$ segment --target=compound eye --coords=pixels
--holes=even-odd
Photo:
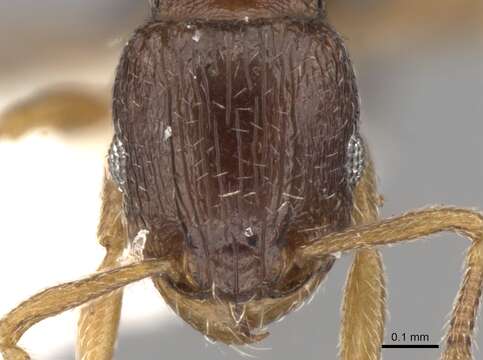
[[[111,176],[112,180],[117,184],[119,191],[124,192],[124,188],[126,183],[126,162],[127,154],[123,144],[117,135],[115,134],[108,153],[108,161],[109,169]]]
[[[354,185],[358,182],[362,175],[364,170],[365,164],[365,158],[364,147],[362,139],[359,134],[353,134],[350,139],[347,150],[347,159],[346,168],[349,185]]]

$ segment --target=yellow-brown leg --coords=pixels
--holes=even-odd
[[[344,294],[344,300],[342,308],[342,320],[340,346],[340,359],[345,360],[380,360],[382,342],[384,334],[385,314],[385,285],[381,257],[378,251],[370,250],[359,250],[356,254],[346,284]]]
[[[385,320],[385,282],[381,254],[375,249],[362,249],[357,251],[346,282],[342,311],[342,322],[340,340],[340,353],[339,357],[343,360],[380,360],[381,346],[383,341]],[[378,220],[378,209],[381,202],[376,187],[372,165],[369,161],[364,173],[354,192],[354,208],[352,212],[353,225],[358,225],[374,223]]]
[[[89,303],[81,309],[78,325],[77,347],[76,356],[78,360],[111,360],[113,356],[115,343],[117,338],[122,302],[122,288]],[[101,216],[98,232],[99,243],[106,248],[106,255],[98,271],[110,269],[119,266],[118,261],[125,247],[126,235],[121,216],[122,206],[122,196],[113,182],[106,178],[104,182]]]
[[[477,310],[479,305],[483,280],[483,215],[474,211],[455,208],[431,208],[424,210],[411,212],[398,217],[386,220],[373,224],[356,227],[343,232],[326,236],[300,249],[297,255],[300,260],[315,258],[328,254],[357,249],[365,249],[380,245],[386,245],[411,240],[442,231],[453,231],[469,237],[473,242],[469,249],[466,260],[466,272],[452,314],[452,318],[446,340],[446,347],[442,356],[444,360],[471,360],[472,336],[476,319]]]
[[[31,96],[16,102],[6,109],[6,111],[0,114],[0,138],[17,139],[35,129],[42,128],[48,128],[64,132],[70,132],[89,127],[109,124],[109,102],[105,92],[97,91],[95,92],[86,90],[82,86],[56,87],[41,89]]]

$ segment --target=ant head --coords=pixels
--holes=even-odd
[[[290,16],[299,16],[310,17],[323,16],[325,13],[325,0],[208,0],[204,1],[190,0],[150,0],[153,16],[155,19],[162,18],[178,19],[189,18],[218,19],[233,20],[231,19],[258,18],[266,18]]]

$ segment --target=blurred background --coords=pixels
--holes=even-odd
[[[148,3],[143,0],[43,0],[0,0],[0,312],[5,313],[27,297],[46,287],[91,273],[101,261],[104,250],[97,244],[95,235],[99,210],[99,197],[105,153],[110,140],[109,97],[119,53],[132,31],[148,18]],[[362,101],[362,125],[378,169],[380,190],[386,201],[382,214],[386,217],[429,205],[444,204],[483,209],[483,0],[329,0],[330,19],[345,39],[357,70]],[[429,334],[431,343],[439,343],[459,284],[467,241],[452,234],[442,234],[423,241],[383,249],[387,273],[389,317],[386,330],[387,344],[392,333]],[[148,280],[127,288],[116,359],[235,359],[244,358],[236,350],[219,344],[211,344],[170,312]],[[260,359],[336,359],[342,289],[352,256],[347,255],[337,262],[314,301],[270,328],[272,335],[258,346],[272,350],[239,349]],[[35,326],[19,342],[37,359],[73,360],[77,313],[71,311]],[[383,350],[384,359],[437,359],[438,350]]]

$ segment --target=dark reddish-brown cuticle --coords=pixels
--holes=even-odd
[[[346,173],[347,149],[350,138],[357,130],[358,96],[352,67],[341,39],[322,16],[316,16],[319,2],[283,1],[211,1],[211,11],[204,19],[200,2],[185,2],[184,20],[172,22],[182,2],[164,1],[159,7],[160,18],[140,28],[126,47],[119,66],[114,91],[114,116],[116,133],[127,153],[124,201],[130,239],[143,228],[150,231],[144,255],[153,258],[174,255],[184,260],[191,279],[193,294],[208,294],[214,286],[218,297],[238,303],[275,293],[275,289],[300,286],[302,280],[297,277],[297,265],[290,259],[294,249],[316,236],[348,227],[353,194]],[[262,14],[256,17],[226,20],[226,14],[239,14]],[[328,272],[334,259],[328,258],[319,265],[320,272]],[[304,17],[286,16],[301,9],[306,11]],[[312,228],[322,229],[314,233],[299,230]]]

